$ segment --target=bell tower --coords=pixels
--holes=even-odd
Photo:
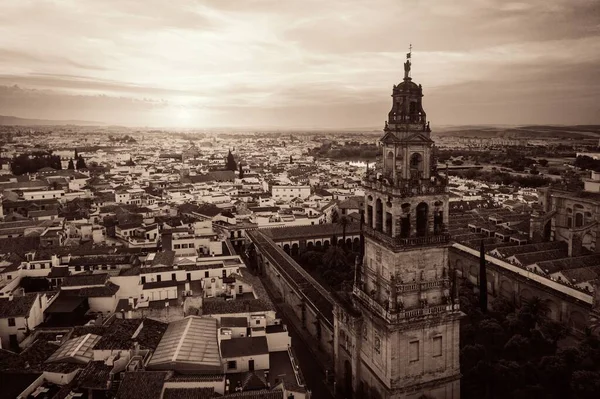
[[[423,88],[411,79],[411,50],[404,65],[404,79],[392,89],[392,106],[380,140],[383,162],[381,169],[367,174],[362,184],[365,190],[364,257],[357,267],[350,308],[337,307],[335,312],[336,366],[339,385],[344,386],[346,397],[406,398],[416,399],[422,396],[443,399],[460,399],[459,324],[461,313],[452,293],[448,269],[448,248],[451,241],[446,229],[448,218],[447,178],[438,174],[433,156],[434,142],[430,138],[431,130],[422,104]],[[354,383],[348,384],[350,372]]]

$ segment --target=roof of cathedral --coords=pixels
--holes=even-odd
[[[263,255],[268,256],[287,283],[303,294],[307,301],[307,303],[323,316],[325,320],[333,327],[333,309],[335,301],[329,292],[325,289],[296,262],[288,255],[268,236],[257,230],[247,231],[248,237],[260,248]]]
[[[307,239],[319,237],[324,237],[329,238],[336,234],[338,239],[341,239],[343,234],[343,227],[339,224],[318,224],[316,225],[288,226],[265,229],[261,229],[261,232],[277,242],[293,239]],[[346,235],[349,236],[361,233],[360,232],[360,224],[349,220],[350,223],[346,226]]]

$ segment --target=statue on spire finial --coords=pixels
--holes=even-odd
[[[406,63],[405,61],[404,66],[405,74],[404,79],[409,79],[409,78],[411,63],[412,48],[412,44],[410,44],[409,49],[409,53],[406,54],[406,59],[407,57]]]

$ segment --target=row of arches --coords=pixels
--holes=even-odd
[[[326,239],[322,240],[317,240],[314,242],[310,241],[306,243],[305,248],[307,251],[318,250],[325,250],[329,248],[332,244],[331,239]],[[283,245],[283,250],[289,255],[293,256],[297,256],[300,251],[300,247],[299,243],[287,244],[287,243]],[[350,248],[354,251],[360,251],[360,239],[357,237],[353,238],[347,238],[345,242],[346,247]],[[343,238],[339,238],[337,244],[340,246],[345,244]]]
[[[389,150],[386,156],[386,160],[385,165],[386,169],[390,170],[398,165],[398,163],[402,164],[401,163],[403,159],[402,155],[399,154],[395,155],[393,150]],[[419,153],[416,152],[411,154],[409,159],[408,168],[414,170],[423,171],[423,156]]]
[[[399,228],[400,231],[394,231],[394,217],[391,209],[392,205],[389,201],[385,205],[380,197],[374,201],[374,206],[367,204],[367,224],[375,230],[391,235],[407,238],[413,235],[413,233],[417,236],[426,236],[431,231],[430,224],[430,209],[428,204],[424,202],[419,203],[415,208],[414,218],[415,228],[413,232],[411,224],[413,217],[411,210],[411,205],[407,203],[401,205],[401,210]],[[443,232],[443,212],[440,208],[443,204],[439,200],[434,204],[433,219],[433,233],[436,234]]]

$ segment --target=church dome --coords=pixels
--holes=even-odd
[[[401,91],[415,90],[419,90],[421,87],[415,83],[409,78],[407,79],[395,86],[396,90]]]

